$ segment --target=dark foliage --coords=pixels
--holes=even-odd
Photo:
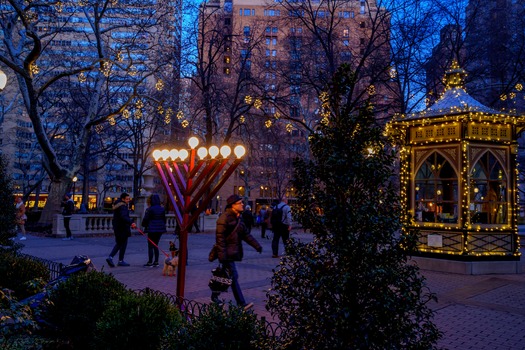
[[[15,210],[13,193],[11,179],[10,175],[7,171],[7,164],[3,155],[0,155],[0,246],[2,250],[11,249],[15,248],[15,244],[12,239],[16,237],[15,218]]]
[[[110,302],[107,309],[97,322],[94,343],[94,349],[112,349],[116,350],[123,349],[160,349],[162,344],[171,332],[176,332],[181,328],[182,318],[178,309],[164,296],[147,293],[140,295],[132,293],[124,295],[120,298]]]
[[[21,300],[33,295],[38,292],[49,279],[49,271],[47,267],[40,262],[18,256],[14,252],[4,251],[0,253],[0,287],[12,290],[15,297],[19,300]]]
[[[169,349],[202,350],[214,349],[233,350],[237,350],[264,349],[269,348],[267,344],[268,340],[263,326],[257,319],[256,315],[252,313],[246,312],[241,308],[236,307],[230,304],[228,307],[222,307],[215,304],[211,304],[199,316],[191,321],[186,323],[185,327],[172,336]]]
[[[348,66],[339,68],[329,89],[330,96],[323,100],[324,110],[330,114],[310,138],[312,160],[296,160],[294,184],[298,194],[298,202],[294,213],[297,220],[315,236],[313,242],[304,244],[292,241],[283,260],[272,278],[272,289],[268,294],[268,309],[279,317],[286,330],[282,338],[284,348],[291,349],[432,349],[440,334],[432,321],[433,314],[426,303],[435,296],[427,291],[416,266],[407,262],[407,254],[413,246],[413,238],[396,236],[401,225],[398,194],[392,178],[395,155],[388,148],[382,127],[375,122],[372,106],[364,104],[360,111],[349,110],[345,97],[354,86],[353,76]]]
[[[96,327],[96,323],[107,308],[111,301],[119,299],[123,295],[131,293],[125,286],[111,275],[96,271],[90,271],[71,275],[68,279],[58,285],[55,289],[51,291],[49,297],[51,304],[43,313],[43,318],[57,329],[59,334],[66,335],[70,339],[75,349],[91,349],[91,342],[93,338]]]

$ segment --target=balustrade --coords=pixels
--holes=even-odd
[[[71,219],[70,226],[73,237],[113,234],[112,218],[113,218],[112,214],[74,214]],[[200,230],[215,230],[216,221],[219,215],[206,215],[202,214],[198,219]],[[56,214],[53,221],[53,227],[52,232],[57,237],[66,237],[66,232],[64,227],[63,216],[60,214]],[[167,221],[166,222],[168,233],[174,233],[176,228],[176,220],[174,214],[166,214]],[[130,215],[139,228],[141,228],[142,217],[132,214]]]

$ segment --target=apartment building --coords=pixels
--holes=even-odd
[[[308,136],[325,117],[320,113],[323,102],[323,93],[329,93],[327,85],[338,67],[345,63],[354,68],[359,79],[352,97],[356,106],[367,98],[373,102],[379,118],[387,118],[395,112],[393,89],[389,78],[376,72],[389,71],[384,67],[389,61],[389,18],[385,10],[377,6],[375,1],[349,1],[339,2],[331,7],[320,1],[307,2],[240,0],[217,0],[204,3],[199,20],[202,28],[199,47],[205,47],[202,42],[215,45],[215,52],[220,52],[220,58],[215,58],[216,70],[221,79],[216,82],[237,90],[249,108],[239,109],[237,122],[244,125],[231,138],[240,140],[249,146],[249,155],[220,194],[221,199],[233,192],[245,197],[256,213],[262,205],[270,204],[273,198],[284,197],[293,203],[294,189],[290,182],[293,175],[293,158],[309,158]],[[203,58],[208,64],[212,56],[202,52]]]

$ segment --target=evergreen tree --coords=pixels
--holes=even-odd
[[[401,226],[398,193],[393,174],[395,154],[388,149],[383,129],[374,119],[372,106],[365,105],[358,111],[354,111],[345,98],[356,84],[349,66],[341,66],[328,89],[331,93],[323,98],[322,120],[315,134],[310,136],[311,160],[296,160],[294,184],[298,194],[298,202],[294,210],[295,218],[313,234],[313,242],[307,243],[291,240],[284,258],[272,277],[272,289],[267,293],[269,311],[278,316],[285,330],[281,338],[286,349],[432,349],[441,334],[432,321],[433,313],[427,304],[436,297],[425,288],[424,280],[416,266],[407,260],[415,241],[413,237],[397,236]]]
[[[0,246],[4,247],[13,247],[14,243],[12,238],[16,237],[15,220],[15,210],[13,193],[10,175],[7,171],[7,164],[3,155],[0,155]]]

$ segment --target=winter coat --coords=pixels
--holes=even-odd
[[[133,221],[130,217],[128,205],[119,198],[113,205],[113,222],[112,220],[114,232],[117,237],[131,237],[131,229],[130,227]]]
[[[243,258],[243,250],[242,241],[244,241],[254,248],[256,251],[261,252],[262,248],[258,242],[252,235],[248,233],[247,229],[242,221],[230,207],[217,219],[216,238],[217,252],[218,254],[219,262],[234,261],[241,261]]]
[[[61,205],[64,209],[63,208],[62,215],[65,217],[71,217],[74,211],[74,207],[75,207],[73,199],[70,198],[66,201],[61,203]]]
[[[243,221],[246,227],[249,229],[254,226],[254,221],[252,212],[249,210],[244,210],[241,215]]]
[[[145,232],[152,233],[163,233],[167,232],[166,225],[166,216],[164,207],[161,206],[160,201],[160,197],[155,194],[151,196],[151,207],[147,208],[142,222],[142,226],[145,227]]]

